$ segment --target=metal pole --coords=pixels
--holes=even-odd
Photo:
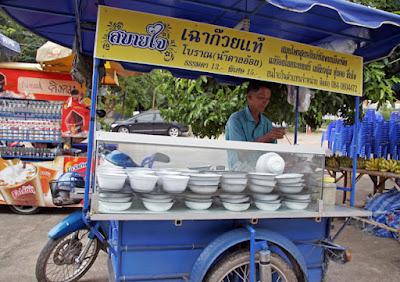
[[[272,280],[271,258],[271,254],[270,250],[262,250],[259,252],[260,256],[259,270],[260,274],[260,282],[271,282]]]
[[[87,152],[87,159],[85,189],[83,208],[83,212],[84,216],[88,210],[89,202],[89,192],[91,180],[91,171],[93,156],[94,131],[95,127],[96,102],[98,86],[98,69],[102,60],[95,58],[94,61],[94,67],[92,83],[91,100],[90,116],[89,129],[88,143]]]
[[[357,151],[356,153],[357,145],[357,130],[359,123],[359,108],[360,100],[359,96],[356,97],[355,114],[355,121],[353,137],[354,142],[353,143],[353,159],[352,178],[351,193],[350,202],[350,206],[354,207],[355,195],[356,178],[357,160]]]
[[[295,127],[294,142],[295,146],[297,144],[297,140],[298,126],[298,115],[299,99],[299,86],[296,86],[296,105],[295,110],[296,114],[295,119]]]

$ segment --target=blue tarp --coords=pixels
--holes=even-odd
[[[19,43],[0,33],[0,49],[4,52],[9,55],[15,55],[20,53],[20,47]]]
[[[379,223],[387,225],[389,227],[399,230],[400,208],[400,193],[395,187],[388,192],[378,195],[371,200],[365,207],[364,209],[368,210],[373,212],[373,215],[369,219]],[[377,236],[384,237],[395,237],[398,241],[399,237],[399,234],[382,228],[377,227],[373,225],[367,225],[367,231],[368,231]]]
[[[246,18],[250,19],[250,32],[289,40],[312,45],[317,45],[322,41],[343,40],[351,40],[362,43],[353,54],[364,57],[364,62],[381,58],[389,55],[400,42],[400,16],[370,8],[342,0],[321,0],[317,1],[305,0],[223,0],[219,1],[211,0],[109,0],[105,1],[91,0],[60,0],[56,1],[36,0],[0,0],[0,7],[14,19],[21,24],[36,33],[54,42],[70,48],[76,43],[79,49],[86,55],[93,56],[98,2],[107,6],[167,16],[232,28]],[[188,70],[171,70],[177,75],[183,77],[196,77],[201,73]],[[125,67],[132,70],[147,72],[151,70],[153,66],[126,64]],[[216,77],[229,82],[232,77]]]

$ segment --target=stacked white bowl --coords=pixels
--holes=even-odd
[[[186,192],[183,199],[185,204],[189,209],[198,210],[205,210],[211,207],[213,200],[214,194],[201,194],[190,192]]]
[[[100,209],[107,211],[121,211],[126,210],[130,208],[132,204],[132,194],[130,193],[125,193],[105,192],[101,192],[103,193],[99,193],[99,205]]]
[[[243,211],[247,210],[250,206],[251,202],[250,201],[250,197],[246,195],[242,194],[225,193],[221,193],[219,197],[225,209],[232,211]]]
[[[243,172],[233,172],[229,173],[223,173],[221,178],[220,185],[221,189],[225,192],[234,193],[240,193],[244,191],[247,185],[248,180],[247,175],[247,173]]]
[[[293,194],[301,192],[304,186],[303,174],[295,173],[287,173],[276,176],[275,178],[278,183],[278,188],[282,193]]]
[[[218,186],[220,181],[221,175],[212,173],[192,173],[194,174],[189,174],[190,180],[189,178],[188,185],[189,187],[192,192],[202,194],[209,194],[214,193],[218,190]]]
[[[153,191],[157,182],[159,178],[159,176],[155,175],[153,171],[149,170],[133,170],[129,172],[128,171],[128,175],[131,187],[134,192],[145,193],[149,193]]]
[[[284,194],[284,200],[283,202],[287,208],[299,210],[307,208],[312,199],[311,193],[305,192],[301,193],[293,194]]]
[[[274,190],[276,182],[274,178],[278,175],[272,173],[250,172],[248,176],[250,180],[248,186],[251,191],[255,193],[270,193]]]
[[[155,172],[159,177],[157,183],[160,187],[162,187],[165,192],[176,194],[177,193],[181,193],[185,191],[190,177],[186,175],[182,175],[180,171],[172,170],[159,170]]]
[[[99,187],[100,191],[112,191],[116,192],[120,191],[123,187],[125,183],[127,176],[127,175],[124,169],[119,167],[101,166],[100,166],[95,169],[97,179],[97,183]]]
[[[253,201],[256,207],[261,210],[268,211],[274,211],[280,208],[281,204],[281,199],[279,194],[267,194],[253,193],[252,195]]]
[[[151,211],[160,212],[166,211],[172,208],[174,201],[171,195],[165,194],[154,194],[148,193],[150,194],[142,194],[141,197],[145,208]]]

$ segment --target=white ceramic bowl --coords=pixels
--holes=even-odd
[[[190,184],[190,180],[188,185],[190,190],[195,193],[204,194],[208,194],[215,193],[218,189],[218,185],[196,185]]]
[[[303,188],[303,186],[292,186],[294,187],[284,186],[278,185],[278,190],[279,190],[283,193],[291,194],[295,194],[301,192],[301,191]]]
[[[142,198],[145,208],[151,211],[160,212],[166,211],[172,208],[172,207],[174,203],[172,200],[169,202],[154,202],[153,199]]]
[[[163,176],[177,175],[181,175],[181,172],[170,170],[160,170],[155,172],[156,175],[159,176],[159,180],[158,178],[157,184],[161,186],[162,184],[163,186]]]
[[[154,194],[156,193],[152,194],[151,193],[147,194],[141,194],[142,198],[155,199],[172,199],[171,195],[167,194]]]
[[[237,194],[225,193],[221,193],[219,196],[220,198],[224,200],[228,200],[229,202],[229,199],[239,199],[247,197],[246,195],[242,194]]]
[[[269,193],[273,191],[275,187],[273,186],[268,186],[258,185],[250,183],[248,186],[251,191],[257,193]]]
[[[283,202],[287,208],[297,210],[301,210],[307,208],[307,207],[311,201],[312,200],[308,201],[290,200],[286,199],[288,200],[284,200]]]
[[[221,182],[220,186],[223,191],[231,193],[239,193],[244,191],[246,187],[246,184],[228,184],[224,182]]]
[[[126,196],[128,197],[110,197],[104,198],[106,197],[100,197],[99,201],[103,201],[115,203],[121,203],[130,202],[132,201],[132,197],[130,196]]]
[[[243,196],[242,198],[238,198],[222,199],[221,197],[221,202],[226,201],[230,203],[242,203],[247,202],[251,199],[250,198],[249,196]]]
[[[222,175],[213,173],[191,173],[190,176],[191,180],[217,180],[219,181]]]
[[[147,201],[157,203],[168,203],[172,201],[172,200],[171,196],[170,198],[149,198],[143,197],[142,199],[143,201]]]
[[[300,194],[287,194],[283,195],[285,198],[295,200],[307,200],[311,199],[311,193],[304,193]]]
[[[110,192],[103,192],[99,193],[100,200],[102,198],[112,198],[127,197],[131,197],[132,195],[132,193],[126,193]]]
[[[220,183],[231,184],[242,184],[246,185],[248,181],[248,179],[246,178],[226,178],[222,177]]]
[[[225,201],[222,201],[222,205],[223,205],[225,209],[232,211],[236,211],[239,212],[247,210],[250,206],[250,202],[234,203],[229,202]]]
[[[211,200],[214,195],[215,194],[201,194],[189,192],[185,192],[184,197],[187,199],[205,200]]]
[[[284,170],[285,166],[285,162],[281,156],[273,152],[268,153],[264,154],[258,158],[256,165],[256,172],[272,173],[277,174],[281,174]]]
[[[255,199],[254,203],[257,208],[261,210],[268,211],[274,211],[280,208],[281,204],[280,202],[278,203],[268,203],[264,201],[256,201]]]
[[[304,176],[303,174],[291,173],[285,173],[287,174],[282,174],[275,177],[275,180],[279,182],[278,183],[282,184],[297,183],[302,182],[302,177]]]
[[[103,201],[99,200],[99,205],[100,209],[102,209],[112,211],[121,211],[129,209],[131,207],[132,203],[131,201],[129,202],[119,203],[121,202],[113,202]]]
[[[125,183],[127,177],[125,173],[125,175],[113,175],[97,174],[97,182],[100,188],[104,190],[113,191],[118,191],[122,189]]]
[[[229,179],[235,179],[237,178],[242,179],[246,179],[247,177],[247,173],[243,172],[237,172],[227,171],[219,174],[223,175],[222,176],[222,181]]]
[[[270,181],[274,180],[277,175],[278,174],[270,173],[254,172],[249,172],[248,175],[249,178],[258,179],[270,180]]]
[[[190,179],[188,183],[191,185],[209,186],[214,186],[219,184],[219,180],[194,180]]]
[[[113,171],[103,170],[97,169],[96,172],[97,175],[102,175],[109,176],[107,175],[116,176],[125,175],[126,177],[126,172],[124,170],[118,171]]]
[[[143,192],[148,193],[153,191],[159,177],[155,175],[145,174],[132,174],[130,175],[129,176],[130,184],[133,191],[138,192]]]
[[[276,181],[274,180],[269,180],[254,178],[250,178],[250,182],[249,183],[257,185],[268,186],[272,186],[273,188],[276,184]]]
[[[179,175],[163,175],[165,176],[161,176],[162,180],[162,182],[163,190],[169,193],[181,193],[185,191],[189,180],[190,178],[189,176]]]
[[[279,183],[279,185],[289,187],[301,187],[299,186],[303,187],[305,184],[304,185],[304,181],[300,181],[302,182],[292,183]]]
[[[187,199],[184,201],[186,206],[190,209],[197,210],[205,210],[211,207],[212,203],[212,200],[206,201],[200,201],[193,199]]]
[[[264,201],[271,200],[275,200],[279,198],[279,194],[258,194],[254,193],[253,195],[252,193],[252,198],[255,200],[260,200]]]

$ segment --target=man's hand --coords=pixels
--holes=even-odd
[[[273,128],[272,130],[261,137],[259,139],[255,140],[255,142],[259,142],[268,143],[273,141],[274,140],[279,139],[283,139],[284,136],[286,132],[285,129],[281,128]]]
[[[273,128],[270,132],[266,133],[273,139],[283,139],[284,136],[286,132],[285,133],[285,129],[281,128]]]

